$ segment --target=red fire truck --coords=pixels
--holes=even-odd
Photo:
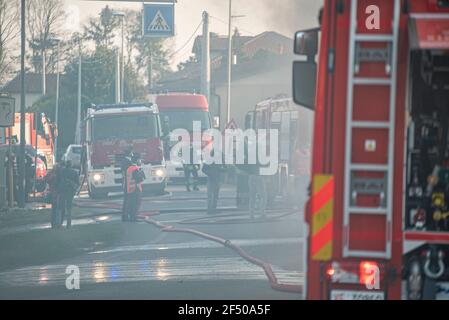
[[[292,205],[298,205],[302,198],[298,197],[297,192],[306,192],[310,177],[310,149],[312,141],[313,112],[305,108],[298,108],[290,97],[284,95],[280,95],[258,103],[253,110],[248,113],[245,119],[245,129],[264,130],[268,130],[273,129],[278,131],[278,139],[279,165],[277,174],[272,176],[269,193],[271,197],[280,196]]]
[[[54,148],[54,125],[50,123],[45,114],[41,114],[25,113],[25,144],[34,148],[37,146],[38,153],[45,161],[49,168],[51,168],[53,164]],[[16,138],[17,142],[21,140],[20,133],[20,113],[15,113],[15,125],[11,129],[6,131],[6,136],[9,137],[9,135]],[[37,132],[36,127],[41,128],[41,132]]]
[[[161,114],[161,118],[168,132],[178,129],[184,129],[191,133],[193,130],[193,123],[197,122],[201,123],[201,130],[205,131],[211,128],[211,121],[209,111],[209,105],[205,96],[201,95],[184,93],[170,93],[156,96],[155,103],[157,104]],[[167,175],[172,180],[182,178],[184,178],[183,165],[184,164],[170,160],[170,150],[174,145],[171,141],[166,149],[167,169]],[[200,169],[199,172],[199,177],[205,178],[205,176]],[[205,141],[203,147],[207,144]]]
[[[85,127],[83,166],[86,175],[89,194],[92,198],[99,198],[106,197],[109,192],[118,192],[122,190],[122,178],[121,165],[125,151],[129,146],[133,147],[133,152],[141,154],[143,169],[146,175],[146,179],[143,184],[144,192],[162,193],[166,186],[166,179],[165,162],[163,154],[162,134],[158,108],[155,104],[147,103],[141,104],[99,105],[88,109]]]
[[[321,29],[298,32],[296,36],[295,52],[306,57],[294,63],[294,101],[315,110],[314,142],[312,156],[312,186],[305,217],[308,228],[308,253],[306,294],[308,299],[428,299],[448,297],[449,265],[449,0],[325,0],[323,10],[320,15]]]

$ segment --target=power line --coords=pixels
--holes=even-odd
[[[174,57],[176,55],[182,51],[190,42],[197,33],[200,28],[202,25],[203,21],[201,20],[194,32],[192,34],[184,44],[178,49],[175,52],[170,55],[170,58]]]
[[[229,23],[224,20],[220,18],[213,16],[209,16],[212,18],[226,25],[229,25],[227,24]],[[239,28],[238,29],[247,33],[253,36],[254,36],[257,34],[253,32],[239,27],[237,25],[235,26]]]

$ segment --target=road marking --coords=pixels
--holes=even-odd
[[[217,258],[207,257],[197,257],[193,258],[159,258],[152,260],[138,260],[113,263],[99,261],[91,263],[85,263],[77,265],[80,270],[81,289],[84,284],[116,282],[162,281],[191,281],[200,280],[204,281],[223,280],[261,280],[266,281],[266,277],[262,269],[238,257],[221,257]],[[67,265],[51,265],[31,267],[0,273],[0,287],[11,286],[15,287],[28,286],[35,286],[64,285],[67,276],[65,272]],[[289,271],[276,267],[276,275],[280,280],[299,285],[304,284],[304,274],[297,271]]]
[[[113,248],[113,249],[97,251],[88,253],[89,255],[114,253],[119,252],[129,252],[144,251],[159,250],[157,251],[166,250],[197,249],[222,248],[222,245],[214,242],[205,240],[206,241],[195,241],[179,243],[169,243],[153,244],[129,246],[124,246]],[[289,238],[253,239],[239,239],[230,241],[234,244],[241,247],[248,246],[264,246],[271,245],[294,244],[299,244],[304,243],[304,239],[299,237]]]

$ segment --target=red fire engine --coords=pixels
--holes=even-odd
[[[156,105],[150,103],[140,104],[101,105],[88,109],[85,125],[84,152],[83,167],[88,187],[89,195],[93,198],[99,198],[106,197],[109,192],[118,192],[122,190],[122,178],[121,164],[126,149],[131,146],[134,152],[140,154],[143,163],[142,167],[146,175],[146,179],[143,184],[144,191],[162,193],[166,186],[165,160],[163,155],[162,132],[158,109]]]
[[[201,95],[184,93],[170,93],[168,94],[162,94],[155,97],[155,103],[157,104],[161,114],[161,118],[164,123],[167,130],[165,131],[172,131],[178,129],[184,129],[189,132],[193,132],[193,123],[198,121],[201,125],[201,129],[203,132],[211,128],[211,123],[209,111],[209,105],[205,96]],[[168,177],[173,180],[175,179],[184,177],[183,164],[170,159],[170,151],[174,144],[169,142],[170,145],[166,148],[167,170]],[[205,176],[200,169],[199,172],[199,177],[205,178]],[[207,144],[207,141],[202,143],[204,148]]]
[[[449,0],[326,0],[320,17],[321,30],[308,30],[296,34],[295,52],[308,58],[294,63],[294,102],[313,108],[315,112],[311,195],[307,205],[305,218],[308,226],[308,254],[306,291],[308,299],[422,299],[447,298],[449,275]],[[320,37],[318,65],[315,61]]]
[[[278,131],[278,140],[279,164],[277,174],[271,177],[270,189],[269,193],[271,197],[280,196],[292,205],[298,205],[302,198],[298,197],[297,192],[306,192],[310,177],[310,153],[313,119],[313,112],[305,108],[298,108],[294,103],[292,99],[283,95],[282,95],[259,102],[252,111],[248,112],[245,121],[245,129],[264,130],[268,130],[273,129]]]

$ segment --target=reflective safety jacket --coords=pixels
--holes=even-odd
[[[127,169],[127,193],[133,193],[137,190],[142,193],[142,184],[140,181],[139,184],[136,180],[136,173],[141,169],[137,166],[133,165]]]

